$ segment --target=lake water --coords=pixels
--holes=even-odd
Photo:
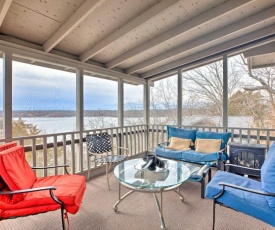
[[[42,131],[42,134],[49,134],[56,133],[69,132],[76,131],[76,117],[23,117],[22,119],[26,122],[24,123],[36,125],[38,129]],[[112,117],[84,117],[84,129],[88,130],[91,129],[103,128],[103,127],[107,128],[108,127],[116,127],[118,123],[118,118]],[[138,119],[140,118],[125,118],[125,125],[137,124],[141,124],[142,122]],[[13,118],[13,120],[18,120],[18,118]]]

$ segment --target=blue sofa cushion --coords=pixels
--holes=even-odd
[[[196,134],[196,138],[205,139],[221,139],[222,141],[221,145],[221,149],[224,149],[227,144],[229,140],[232,135],[232,133],[222,133],[206,131],[205,132],[199,131],[197,131]]]
[[[254,217],[265,222],[275,226],[275,213],[273,209],[269,206],[267,200],[266,202],[265,196],[251,193],[227,187],[226,187],[223,195],[216,200],[222,203],[227,206],[241,212]],[[217,171],[213,178],[208,184],[206,188],[206,197],[213,200],[213,196],[217,195],[222,190],[222,186],[217,185],[219,182],[223,182],[232,184],[256,190],[263,191],[262,189],[261,182],[230,173],[221,171]]]
[[[157,156],[173,159],[178,160],[188,161],[197,163],[202,164],[207,164],[211,166],[213,166],[213,164],[215,164],[219,157],[219,153],[214,153],[208,154],[197,152],[193,150],[178,150],[168,149],[160,145],[156,147],[155,148],[155,152]],[[227,157],[225,156],[221,157],[224,159]]]
[[[267,192],[270,193],[275,193],[275,141],[270,148],[268,152],[267,157],[264,162],[264,163],[261,168],[261,175],[262,189]],[[266,200],[268,201],[269,206],[275,210],[275,197],[266,196]]]
[[[168,141],[171,137],[175,137],[187,139],[191,139],[194,144],[195,142],[196,134],[197,130],[191,130],[180,128],[169,126],[167,126]]]

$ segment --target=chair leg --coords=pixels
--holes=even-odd
[[[215,228],[215,211],[216,199],[214,199],[213,202],[213,217],[212,230],[216,229]]]
[[[110,190],[109,179],[109,164],[110,163],[106,162],[106,175],[108,187],[108,190]]]
[[[211,176],[212,178],[211,172],[211,170],[212,172],[211,167],[208,172],[208,184],[211,180]]]
[[[89,181],[90,175],[90,156],[88,159],[88,170],[87,181]]]
[[[62,225],[62,229],[65,230],[65,226],[64,215],[64,208],[62,204],[61,207],[61,215]]]
[[[205,197],[205,177],[203,177],[201,181],[201,198],[204,199]]]

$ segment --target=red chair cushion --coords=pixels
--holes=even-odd
[[[73,175],[69,174],[71,175],[61,175],[51,176],[43,178],[38,178],[36,182],[34,184],[33,188],[47,186],[53,186],[57,188],[57,189],[53,191],[54,195],[60,200],[64,203],[64,207],[68,212],[73,214],[77,212],[78,211],[82,201],[86,187],[86,178],[83,176],[77,175]],[[39,198],[37,194],[33,193],[28,193],[24,200],[32,200],[38,198]],[[49,196],[45,190],[44,195],[41,192],[40,196],[45,196],[45,195]],[[47,201],[42,201],[43,203]],[[40,201],[36,201],[36,203],[38,202]],[[53,201],[48,201],[51,202]]]
[[[11,191],[15,190],[28,189],[32,187],[36,179],[36,175],[31,168],[25,158],[24,147],[22,146],[17,146],[0,152],[0,175],[7,185]],[[24,198],[25,194],[17,194],[12,196],[12,202],[14,203],[18,202]]]
[[[33,188],[36,188],[48,186],[55,186],[57,189],[53,191],[54,195],[60,200],[64,203],[64,207],[68,212],[73,214],[77,212],[81,204],[84,193],[86,186],[86,179],[84,176],[76,175],[59,175],[55,176],[51,176],[43,178],[38,178],[34,184]],[[49,190],[44,190],[46,191],[31,192],[26,195],[23,200],[19,202],[14,204],[2,202],[0,200],[0,218],[8,218],[16,216],[22,216],[55,210],[60,208],[60,205],[53,200],[50,195]]]

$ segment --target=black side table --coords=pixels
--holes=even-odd
[[[254,144],[240,143],[232,142],[230,143],[229,144],[230,164],[238,165],[256,169],[260,169],[265,159],[266,151],[267,149],[265,145],[261,144]],[[240,168],[232,167],[231,171],[230,172],[238,174],[251,176],[258,177],[259,177],[259,174],[257,174],[252,170]]]

